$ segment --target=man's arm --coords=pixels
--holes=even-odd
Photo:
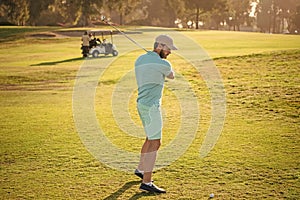
[[[175,78],[175,74],[172,70],[169,75],[168,74],[167,78],[172,79],[173,79]]]

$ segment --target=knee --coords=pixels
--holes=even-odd
[[[157,147],[158,149],[161,145],[161,140],[158,140]]]
[[[153,148],[158,150],[161,145],[161,140],[157,139],[158,140],[149,140],[151,141],[151,145]]]

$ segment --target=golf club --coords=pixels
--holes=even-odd
[[[120,30],[110,22],[107,20],[106,21],[106,17],[102,15],[101,18],[102,22],[104,22],[104,23],[109,25],[119,32],[128,39],[136,45],[141,48],[145,51],[148,52],[148,50],[144,48],[144,47],[139,44],[134,40],[124,33],[124,32]]]

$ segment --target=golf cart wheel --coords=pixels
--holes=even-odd
[[[118,55],[118,51],[114,50],[112,53],[113,56],[117,56]]]
[[[92,54],[92,55],[94,58],[98,57],[99,53],[98,51],[94,51]]]

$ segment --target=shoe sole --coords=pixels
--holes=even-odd
[[[145,190],[140,188],[140,191],[148,193],[152,192],[151,191]]]
[[[166,191],[164,192],[156,192],[143,189],[139,188],[140,190],[141,191],[147,193],[158,193],[156,194],[166,193]]]

